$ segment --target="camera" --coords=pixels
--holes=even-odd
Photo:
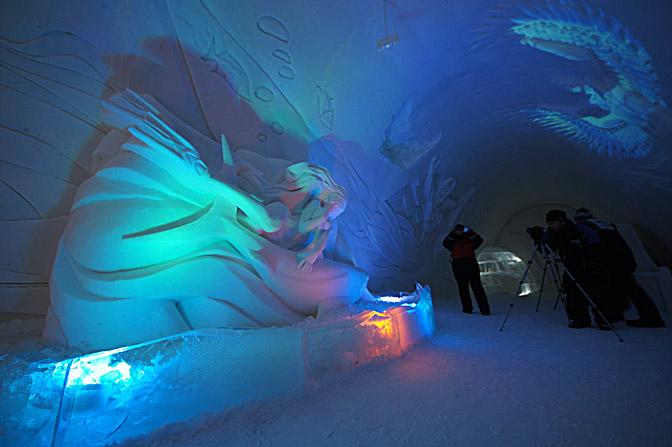
[[[544,228],[540,226],[537,226],[533,227],[529,227],[525,230],[530,236],[532,238],[535,240],[543,238],[546,232]]]

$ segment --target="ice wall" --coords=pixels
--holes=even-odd
[[[273,1],[158,0],[151,2],[95,2],[80,0],[40,2],[4,2],[0,8],[0,140],[1,220],[4,240],[0,268],[2,310],[44,313],[47,301],[47,277],[76,187],[91,174],[93,149],[107,130],[101,122],[99,100],[127,88],[150,94],[206,137],[219,141],[224,133],[233,151],[243,148],[266,156],[318,163],[328,168],[350,194],[341,229],[348,235],[357,264],[371,275],[370,285],[378,289],[411,289],[414,281],[433,284],[436,297],[452,290],[446,255],[439,242],[457,220],[476,228],[490,244],[501,238],[500,231],[511,218],[528,207],[556,203],[570,209],[585,205],[607,220],[632,223],[657,264],[672,265],[672,239],[665,228],[672,216],[666,204],[672,191],[670,155],[672,136],[669,93],[672,89],[672,61],[668,49],[672,4],[662,0],[522,0],[430,1],[386,2],[386,17],[381,2]],[[387,33],[400,37],[395,46],[378,52],[375,43]],[[544,223],[537,220],[509,230],[524,236],[524,227]],[[497,244],[523,258],[519,247]]]

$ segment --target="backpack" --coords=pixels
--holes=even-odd
[[[588,219],[581,223],[589,225],[597,232],[601,242],[602,247],[607,258],[612,266],[621,271],[626,271],[631,273],[635,271],[637,267],[635,256],[625,240],[620,234],[614,224],[600,219]]]

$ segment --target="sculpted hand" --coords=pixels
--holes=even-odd
[[[313,267],[313,263],[315,262],[315,257],[312,253],[310,254],[300,253],[302,254],[297,255],[297,264],[299,269],[304,272],[308,272],[312,271]]]

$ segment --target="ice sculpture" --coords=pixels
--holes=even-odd
[[[437,132],[433,134],[425,133],[417,134],[412,131],[410,119],[412,110],[412,103],[406,102],[400,108],[394,116],[390,124],[386,129],[385,134],[385,139],[379,151],[393,163],[404,168],[409,168],[415,164],[419,159],[438,144],[442,136],[442,132]]]
[[[398,297],[395,304],[384,303],[384,299],[355,305],[333,312],[318,322],[310,318],[293,326],[265,328],[213,328],[190,331],[132,346],[70,358],[43,358],[35,351],[0,355],[0,381],[9,391],[0,395],[0,444],[14,447],[129,444],[145,444],[138,437],[171,423],[196,419],[212,413],[228,411],[247,403],[273,405],[273,399],[298,397],[332,384],[363,365],[397,358],[419,340],[434,333],[435,326],[430,289],[417,286],[414,293]]]
[[[593,61],[601,63],[608,71],[616,75],[618,85],[601,85],[595,81],[570,87],[571,92],[588,94],[590,104],[598,107],[601,112],[588,116],[575,116],[561,111],[542,108],[521,111],[536,123],[579,141],[585,141],[591,149],[616,159],[644,157],[651,151],[652,138],[645,128],[649,116],[655,112],[666,111],[657,75],[653,67],[650,55],[643,46],[616,18],[607,16],[600,10],[594,10],[580,0],[550,0],[535,7],[519,7],[527,16],[511,20],[516,24],[509,29],[520,38],[520,43],[573,61]]]
[[[368,277],[363,271],[351,265],[327,259],[323,256],[332,221],[345,208],[345,191],[336,185],[325,169],[305,163],[290,165],[277,184],[266,185],[262,197],[256,197],[236,186],[213,178],[195,148],[172,128],[167,118],[141,97],[127,90],[103,102],[105,123],[117,127],[102,140],[96,153],[110,160],[78,189],[66,229],[60,241],[50,280],[51,299],[44,338],[89,350],[109,349],[150,340],[191,329],[222,326],[259,327],[292,324],[308,316],[357,300],[365,289]]]
[[[520,281],[526,270],[525,262],[516,256],[511,252],[497,247],[491,246],[482,250],[478,257],[478,262],[481,269],[481,280],[487,292],[492,294],[497,293],[504,292],[510,295],[514,295],[520,285],[520,296],[527,295],[539,290],[533,274],[530,270],[525,277],[525,281],[521,286]]]

